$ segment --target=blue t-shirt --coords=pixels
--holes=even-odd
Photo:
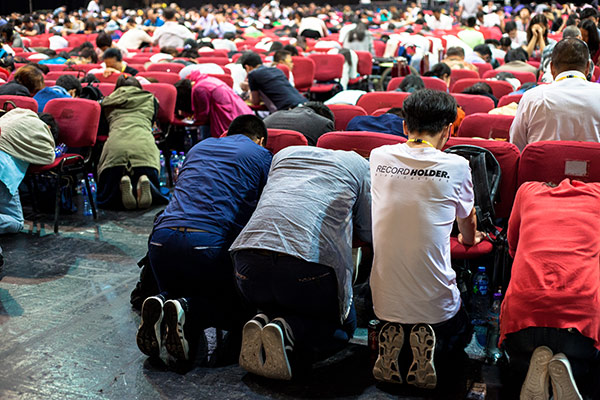
[[[164,25],[164,20],[163,20],[159,17],[157,17],[154,23],[152,22],[148,19],[144,22],[144,26],[150,26],[159,27],[163,25]]]
[[[403,118],[391,113],[387,113],[380,116],[356,116],[349,122],[346,128],[347,131],[367,131],[390,134],[407,137],[403,131]]]
[[[43,112],[45,106],[50,100],[58,98],[71,98],[71,95],[63,87],[59,86],[54,86],[52,87],[46,87],[36,93],[33,98],[37,101],[38,105],[38,112]]]
[[[269,151],[253,142],[249,137],[240,134],[221,138],[208,138],[197,144],[190,150],[179,173],[177,184],[172,197],[164,212],[155,222],[155,229],[174,227],[184,227],[204,230],[219,236],[231,243],[247,222],[255,209],[269,172],[272,156]]]
[[[269,67],[261,66],[251,71],[248,75],[248,83],[251,91],[260,91],[271,100],[278,110],[282,110],[292,108],[307,101],[289,82],[282,71],[274,67]]]

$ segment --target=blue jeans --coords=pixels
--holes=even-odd
[[[167,298],[186,298],[190,309],[189,314],[195,326],[201,329],[215,327],[230,330],[240,329],[247,320],[253,316],[253,310],[248,310],[242,307],[242,303],[234,282],[232,265],[227,251],[230,244],[220,237],[210,233],[181,231],[165,228],[154,231],[150,238],[149,249],[150,264],[157,281],[160,292]]]
[[[23,229],[24,219],[18,191],[12,196],[4,183],[0,181],[0,234],[7,233],[17,233]]]
[[[296,350],[309,354],[313,360],[327,357],[343,348],[352,336],[356,327],[356,314],[352,305],[350,314],[342,325],[340,318],[336,272],[330,267],[274,252],[250,250],[241,250],[233,253],[236,281],[243,298],[254,307],[263,312],[271,319],[281,317],[287,321],[294,334]]]

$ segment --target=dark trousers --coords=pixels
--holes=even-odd
[[[216,327],[231,331],[240,329],[247,320],[253,316],[254,310],[244,309],[233,278],[233,267],[227,251],[230,243],[216,235],[210,233],[181,231],[165,228],[154,231],[150,239],[149,248],[150,265],[157,281],[160,292],[167,298],[187,298],[190,310],[189,314],[195,327],[201,329]]]
[[[293,331],[298,352],[304,351],[311,355],[312,361],[329,356],[344,347],[356,329],[356,315],[353,306],[347,320],[341,323],[337,287],[337,278],[333,268],[323,265],[309,262],[293,257],[273,252],[249,250],[241,250],[233,253],[236,281],[243,298],[254,307],[268,315],[270,319],[281,317],[287,321]]]
[[[152,200],[153,204],[168,204],[168,199],[161,194],[159,189],[160,185],[157,170],[150,167],[139,167],[128,169],[125,167],[113,167],[103,170],[99,177],[98,181],[97,204],[99,208],[120,210],[124,209],[121,198],[120,183],[121,179],[124,175],[128,175],[131,179],[132,186],[134,193],[137,193],[136,189],[138,180],[143,174],[149,178],[152,195]],[[136,194],[133,195],[137,198]]]
[[[600,351],[594,347],[592,339],[584,336],[575,329],[565,329],[541,327],[531,327],[506,335],[503,346],[509,356],[511,369],[515,381],[522,382],[525,378],[533,351],[538,347],[543,345],[548,347],[555,353],[564,353],[569,360],[577,385],[580,390],[589,394],[595,393],[594,398],[600,398],[599,382],[600,376]]]

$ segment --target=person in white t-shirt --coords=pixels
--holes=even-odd
[[[122,49],[139,49],[143,43],[152,44],[153,38],[140,27],[138,27],[133,17],[130,17],[127,22],[127,30],[121,37],[117,43],[117,46]]]
[[[373,243],[374,255],[371,284],[375,315],[384,323],[379,335],[379,354],[373,372],[376,379],[396,383],[402,383],[401,371],[405,372],[411,357],[408,347],[412,348],[413,359],[406,376],[407,383],[423,388],[431,389],[437,386],[437,377],[433,362],[434,357],[444,357],[464,350],[472,335],[470,320],[462,304],[450,258],[450,236],[455,219],[460,232],[458,239],[463,245],[473,245],[480,242],[483,236],[477,229],[471,173],[468,161],[462,157],[440,151],[448,140],[457,111],[456,101],[448,93],[425,89],[408,96],[403,105],[405,116],[403,128],[409,139],[407,143],[380,147],[372,151],[370,158],[372,189]],[[401,351],[405,343],[407,351]]]

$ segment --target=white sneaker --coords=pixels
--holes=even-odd
[[[128,210],[136,209],[137,205],[137,201],[135,197],[132,192],[132,185],[129,176],[125,175],[121,178],[120,185],[121,197],[123,206]]]
[[[404,341],[404,332],[402,327],[399,323],[387,322],[382,328],[378,335],[379,347],[379,354],[373,369],[373,376],[379,381],[401,384],[403,382],[400,374],[399,365],[399,357]]]
[[[410,338],[410,342],[413,355],[413,361],[406,376],[407,383],[425,389],[434,389],[437,384],[437,377],[434,365],[435,340],[435,333],[432,327],[428,324],[417,324],[412,327]]]
[[[582,397],[578,390],[576,383],[573,376],[570,364],[566,356],[562,353],[557,353],[551,360],[548,366],[548,370],[551,380],[554,400],[582,400]]]
[[[294,337],[291,328],[283,318],[276,318],[272,321],[263,327],[261,337],[266,357],[265,362],[261,371],[261,375],[271,379],[288,380],[292,379],[292,373],[291,366],[289,362],[288,355],[294,350]]]
[[[520,393],[520,400],[549,400],[549,384],[548,365],[553,356],[553,353],[551,349],[545,346],[541,346],[535,349],[530,360],[530,363],[528,371]]]
[[[265,359],[263,355],[263,345],[261,335],[263,327],[269,323],[268,317],[264,314],[257,314],[254,318],[250,320],[244,325],[242,333],[242,341],[239,359],[239,365],[247,371],[258,375],[262,375],[262,369],[265,362]]]

